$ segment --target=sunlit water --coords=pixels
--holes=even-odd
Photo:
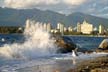
[[[25,29],[24,33],[23,37],[24,35],[24,41],[23,38],[19,38],[19,41],[23,41],[20,43],[12,43],[4,44],[0,49],[0,72],[53,72],[57,70],[60,70],[61,72],[65,71],[64,72],[68,69],[74,67],[75,64],[77,64],[77,61],[80,60],[90,59],[95,57],[102,56],[106,55],[106,53],[97,53],[87,54],[79,53],[78,52],[79,56],[76,56],[73,50],[73,53],[62,54],[58,54],[56,53],[57,47],[54,42],[53,38],[51,38],[51,35],[43,29],[42,25],[40,24],[42,23],[32,23],[32,20],[31,23],[30,27]],[[2,41],[5,41],[5,39],[2,39]]]

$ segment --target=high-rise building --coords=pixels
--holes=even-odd
[[[60,32],[64,32],[64,25],[62,24],[60,24]]]
[[[57,29],[60,30],[60,24],[62,23],[58,23],[57,25]]]
[[[93,25],[88,23],[84,20],[84,21],[81,25],[81,32],[85,34],[90,34],[93,30]]]
[[[57,26],[58,31],[63,35],[64,31],[64,25],[60,23],[58,23]]]
[[[90,34],[93,30],[93,25],[88,23],[84,20],[84,22],[82,24],[78,23],[77,26],[77,32],[82,32],[84,34]]]
[[[99,34],[104,34],[104,26],[103,25],[99,25]]]
[[[47,25],[47,31],[50,32],[51,32],[51,24],[49,22]]]

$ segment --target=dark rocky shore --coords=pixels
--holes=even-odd
[[[85,60],[81,62],[77,65],[75,69],[71,69],[68,71],[66,72],[108,72],[108,55],[106,56],[95,58],[91,60],[86,60],[85,62]],[[96,50],[96,52],[104,52],[108,53],[108,39],[104,39]]]
[[[83,62],[79,63],[75,69],[71,69],[66,72],[108,72],[108,56],[102,56],[104,57],[99,57],[95,59],[91,60],[81,61]]]
[[[107,52],[108,54],[108,39],[104,39],[96,50],[96,52]]]

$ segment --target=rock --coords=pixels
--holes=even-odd
[[[108,39],[104,39],[99,46],[99,49],[106,50],[108,50]]]
[[[108,39],[104,39],[96,50],[96,52],[108,52]]]
[[[57,45],[59,49],[58,48],[57,52],[65,53],[72,52],[72,50],[75,50],[77,46],[76,46],[75,42],[74,44],[73,42],[69,37],[65,36],[56,36],[55,38],[56,40],[55,44]]]

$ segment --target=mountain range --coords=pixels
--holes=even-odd
[[[39,22],[43,22],[48,23],[50,22],[53,26],[57,26],[55,25],[59,22],[62,23],[67,26],[70,26],[71,25],[75,27],[78,22],[82,23],[85,19],[87,22],[92,24],[96,27],[100,26],[98,25],[100,24],[105,25],[103,26],[108,27],[108,19],[104,18],[97,17],[92,15],[85,14],[80,12],[77,12],[67,15],[62,14],[55,12],[47,10],[43,11],[44,10],[34,9],[18,9],[4,8],[0,8],[0,26],[24,26],[27,19],[30,19],[35,20]]]

